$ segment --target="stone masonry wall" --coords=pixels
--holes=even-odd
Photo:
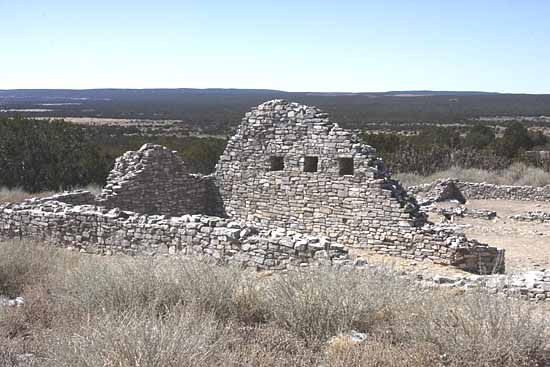
[[[426,196],[430,196],[431,193],[439,187],[444,186],[449,182],[453,182],[466,199],[496,199],[511,200],[534,201],[550,201],[550,185],[541,187],[523,186],[498,185],[485,183],[463,182],[455,179],[442,179],[426,184],[410,187],[406,190],[412,194]]]
[[[359,143],[352,133],[330,122],[327,115],[316,108],[278,100],[263,103],[247,114],[237,132],[230,140],[216,168],[216,182],[228,216],[259,224],[263,228],[281,227],[326,237],[350,247],[370,248],[385,254],[455,265],[470,271],[490,272],[503,270],[503,252],[452,233],[446,232],[425,224],[426,218],[420,211],[415,199],[409,196],[398,183],[390,178],[373,148]]]
[[[325,264],[330,265],[352,265],[345,246],[329,241],[325,238],[278,230],[272,231],[259,231],[255,227],[227,219],[202,215],[186,215],[177,217],[151,216],[143,215],[118,209],[108,209],[91,205],[72,205],[53,200],[43,199],[39,202],[32,200],[16,205],[12,204],[0,206],[0,238],[29,238],[61,246],[78,248],[82,251],[93,253],[124,253],[133,255],[174,254],[197,254],[210,256],[228,262],[265,269],[280,270],[296,267]]]
[[[53,198],[31,200],[21,205],[0,207],[0,236],[24,236],[79,246],[133,253],[155,252],[162,247],[205,253],[224,258],[249,259],[242,262],[269,267],[285,267],[301,261],[326,256],[333,262],[346,252],[340,246],[366,248],[384,254],[451,265],[473,272],[488,273],[504,271],[504,251],[466,238],[450,230],[429,224],[414,197],[410,196],[388,173],[372,147],[360,143],[352,133],[329,121],[328,115],[316,108],[274,99],[248,112],[236,134],[232,137],[219,161],[214,176],[191,175],[185,164],[175,153],[162,146],[147,144],[118,158],[101,194],[95,197],[85,192],[66,193]],[[249,227],[262,231],[256,236],[235,237],[229,234]],[[319,240],[306,240],[297,233],[309,233],[315,238],[326,238],[321,247]],[[282,232],[287,234],[274,241],[272,234]],[[207,217],[208,213],[223,217]]]
[[[182,159],[174,152],[159,145],[146,144],[137,151],[129,151],[117,159],[114,166],[107,179],[107,183],[102,192],[94,201],[98,205],[113,208],[117,207],[123,209],[151,215],[159,214],[171,216],[176,216],[186,214],[209,213],[210,207],[209,199],[211,195],[211,177],[190,174],[188,169]]]

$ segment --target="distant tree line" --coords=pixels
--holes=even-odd
[[[106,177],[116,158],[128,150],[135,150],[145,143],[161,144],[179,152],[188,164],[192,172],[208,174],[213,171],[214,167],[226,144],[224,139],[204,139],[189,137],[161,137],[133,135],[128,136],[123,128],[87,128],[60,121],[52,121],[34,120],[17,117],[0,119],[0,187],[18,187],[30,192],[65,189],[94,184],[103,185]]]
[[[365,123],[426,123],[452,124],[483,116],[531,116],[550,115],[550,95],[437,93],[407,97],[382,93],[344,94],[291,93],[279,91],[213,90],[208,91],[170,90],[99,90],[89,91],[20,91],[20,98],[2,100],[7,109],[38,109],[43,108],[42,104],[54,95],[58,101],[69,102],[69,104],[51,107],[54,111],[33,112],[33,116],[100,117],[131,119],[178,120],[195,132],[199,129],[210,134],[228,133],[239,124],[244,114],[254,106],[271,99],[281,98],[309,105],[317,106],[330,114],[332,120],[347,128],[365,128]],[[78,105],[69,97],[78,98]],[[17,94],[11,90],[9,94]]]
[[[517,121],[508,125],[504,130],[501,136],[497,135],[494,127],[483,125],[476,125],[461,133],[461,129],[449,127],[434,127],[420,131],[417,135],[409,136],[392,133],[370,133],[366,131],[361,135],[364,142],[376,148],[378,152],[384,159],[387,166],[394,172],[411,172],[426,175],[455,166],[466,168],[480,168],[492,170],[505,168],[515,161],[523,161],[529,163],[524,153],[528,150],[540,150],[547,149],[549,142],[549,138],[539,132],[529,132],[525,126]]]

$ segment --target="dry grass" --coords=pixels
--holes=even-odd
[[[6,264],[17,271],[2,273],[6,291],[25,296],[27,303],[20,307],[0,307],[0,365],[95,367],[104,366],[130,367],[199,366],[325,366],[329,367],[358,366],[536,366],[548,357],[549,321],[542,312],[528,304],[479,294],[452,296],[441,291],[419,290],[412,284],[394,274],[375,270],[342,272],[326,269],[259,277],[254,272],[187,259],[108,257],[88,256],[70,252],[43,248],[38,244],[13,241],[0,244],[2,255],[0,269]],[[360,344],[341,337],[338,342],[330,341],[333,336],[346,333],[352,330],[368,333],[367,342]],[[36,356],[29,362],[17,362],[23,353],[32,353]]]
[[[53,335],[50,345],[52,353],[46,359],[51,366],[62,367],[87,366],[91,367],[114,366],[156,366],[160,367],[181,366],[214,365],[218,357],[218,344],[224,340],[224,330],[212,316],[203,316],[187,309],[179,309],[163,318],[151,315],[144,311],[133,310],[119,314],[107,314],[81,327],[75,336]]]
[[[396,343],[386,339],[376,339],[360,345],[342,345],[337,348],[330,348],[326,356],[327,366],[332,367],[385,367],[422,366],[445,366],[443,358],[439,356],[431,345],[410,342],[405,344],[400,343]]]
[[[11,203],[19,203],[27,199],[34,198],[41,198],[51,196],[55,194],[55,191],[47,191],[36,193],[29,193],[20,188],[12,188],[0,187],[0,204]],[[89,191],[96,195],[101,192],[101,187],[95,184],[91,184],[86,186],[81,188],[81,189]]]
[[[547,172],[542,169],[525,165],[521,163],[515,163],[506,169],[495,171],[490,171],[479,169],[466,169],[458,167],[454,167],[445,171],[439,172],[429,176],[423,176],[407,173],[398,174],[394,176],[405,186],[410,186],[433,182],[438,179],[453,178],[468,182],[483,182],[502,185],[537,186],[535,187],[550,185],[550,172]]]
[[[19,203],[27,199],[38,197],[45,197],[50,196],[54,194],[54,192],[49,192],[33,193],[35,194],[28,193],[23,190],[19,188],[13,188],[9,189],[4,187],[0,187],[0,204],[11,203]]]
[[[545,312],[520,305],[505,298],[488,296],[473,293],[445,301],[443,297],[429,298],[424,307],[418,307],[397,323],[401,325],[393,330],[400,340],[411,339],[423,344],[432,345],[440,356],[444,356],[448,366],[530,366],[544,354],[544,349],[548,347],[549,336],[548,321],[541,321]],[[406,315],[399,313],[398,319]]]
[[[385,326],[385,322],[393,317],[393,313],[400,307],[412,300],[416,300],[421,294],[409,286],[408,282],[398,279],[396,275],[371,270],[368,274],[353,272],[342,272],[328,268],[323,270],[295,274],[275,278],[269,286],[265,287],[264,296],[270,318],[281,326],[304,338],[326,340],[335,335],[352,330],[361,331],[368,331]]]
[[[213,314],[220,320],[236,319],[257,309],[253,300],[248,300],[244,295],[251,294],[247,289],[250,283],[246,279],[249,274],[234,267],[223,267],[196,260],[158,259],[120,257],[105,258],[98,257],[90,257],[68,272],[63,285],[63,292],[59,293],[65,304],[70,304],[72,309],[78,309],[87,314],[98,313],[123,313],[135,310],[151,310],[160,314],[169,313],[174,307],[182,305]]]
[[[16,241],[14,242],[0,242],[0,295],[15,297],[21,294],[25,288],[37,286],[40,283],[49,283],[52,275],[57,273],[56,269],[57,263],[56,255],[57,251],[48,247],[36,246],[35,244],[24,241]]]

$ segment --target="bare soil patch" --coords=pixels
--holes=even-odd
[[[491,220],[455,217],[454,223],[467,226],[462,230],[467,236],[488,244],[506,249],[506,273],[513,273],[528,270],[550,268],[550,223],[531,222],[521,222],[510,219],[510,216],[536,210],[545,211],[550,211],[550,202],[528,202],[505,200],[469,200],[466,204],[466,208],[487,209],[496,211],[498,218]],[[431,214],[430,219],[437,223],[442,218],[436,214]],[[439,207],[447,207],[455,204],[443,203]]]

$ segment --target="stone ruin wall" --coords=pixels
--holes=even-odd
[[[189,175],[186,165],[175,153],[162,146],[146,144],[137,151],[131,151],[118,158],[103,190],[97,197],[87,191],[76,191],[57,194],[47,198],[32,199],[20,204],[0,205],[0,238],[29,238],[60,246],[77,248],[84,252],[104,254],[121,253],[137,255],[172,254],[176,255],[195,254],[209,256],[223,261],[263,269],[279,270],[314,265],[355,266],[344,246],[330,241],[323,236],[313,236],[285,230],[262,230],[241,221],[206,215],[211,212],[216,213],[221,211],[211,176]]]
[[[304,260],[344,259],[347,255],[342,246],[365,248],[384,254],[457,266],[468,271],[486,273],[504,271],[504,252],[448,230],[427,224],[414,198],[409,196],[398,183],[389,177],[373,148],[359,143],[351,133],[330,122],[326,114],[315,108],[277,100],[264,103],[247,114],[236,135],[230,140],[213,176],[191,175],[178,155],[164,147],[146,144],[137,152],[128,152],[118,159],[102,193],[96,197],[87,192],[75,192],[14,206],[0,206],[0,235],[7,237],[30,237],[69,246],[81,246],[99,251],[142,253],[156,252],[157,247],[173,251],[203,253],[230,260],[244,256],[264,260],[246,264],[267,268],[277,268],[308,263]],[[253,239],[243,238],[227,240],[227,234],[216,236],[209,225],[198,225],[186,214],[197,214],[199,222],[216,223],[222,227],[233,223],[258,229],[260,234]],[[305,246],[298,233],[311,233],[314,246]],[[272,233],[289,233],[293,239],[285,239],[272,243]],[[261,247],[250,246],[249,241],[260,241]],[[216,219],[206,215],[227,213]],[[272,157],[281,158],[272,166]],[[311,158],[316,158],[316,165],[312,165]],[[311,172],[304,172],[305,164]]]
[[[446,201],[446,199],[458,199],[463,205],[466,199],[495,200],[541,201],[545,202],[550,200],[550,185],[540,187],[500,185],[483,183],[463,182],[453,178],[437,180],[431,183],[410,187],[409,192],[414,193],[424,205],[428,205],[434,202],[441,201]],[[428,210],[447,216],[454,215],[466,216],[475,218],[490,219],[497,217],[497,212],[488,210],[467,208],[461,207],[452,209],[428,207]],[[550,212],[538,210],[534,210],[508,217],[516,221],[531,222],[550,222]],[[446,196],[446,193],[450,188],[454,188],[450,191],[456,191],[459,195]],[[460,199],[464,199],[463,203]]]
[[[352,133],[329,121],[327,114],[315,108],[279,100],[274,100],[263,104],[247,113],[237,133],[232,137],[219,161],[216,171],[216,180],[226,212],[229,216],[260,224],[264,228],[283,227],[302,232],[325,236],[348,247],[368,248],[383,254],[452,265],[474,272],[504,271],[503,251],[480,244],[463,236],[425,224],[425,219],[414,199],[408,196],[398,183],[389,177],[373,148],[359,143]],[[343,175],[340,171],[342,158],[353,159],[353,169]],[[282,166],[272,167],[273,158],[282,159]],[[306,161],[316,157],[317,165],[316,170]]]
[[[484,200],[493,199],[510,200],[533,201],[550,201],[550,185],[541,187],[525,186],[500,185],[484,183],[465,182],[454,179],[440,179],[431,183],[408,187],[407,191],[412,194],[416,195],[429,196],[439,187],[447,185],[449,182],[453,182],[463,195],[467,199],[473,200],[478,199]]]
[[[328,265],[342,268],[361,267],[366,263],[361,259],[352,260],[344,246],[330,241],[326,238],[304,235],[292,231],[276,230],[259,230],[252,226],[225,218],[202,215],[185,215],[180,217],[148,216],[117,209],[108,209],[91,205],[68,204],[63,202],[82,202],[94,196],[86,191],[57,195],[47,198],[30,200],[20,204],[0,205],[0,237],[28,238],[46,242],[58,246],[72,247],[86,253],[101,254],[121,253],[133,255],[174,255],[190,254],[211,257],[223,262],[261,269],[277,270],[296,269],[313,266]],[[531,271],[524,274],[477,276],[462,276],[457,278],[427,277],[414,274],[414,279],[419,281],[421,286],[435,286],[484,289],[489,292],[536,302],[550,302],[550,272]]]
[[[77,194],[57,195],[53,197],[0,206],[0,237],[9,238],[28,238],[66,247],[71,247],[87,253],[104,254],[123,253],[133,255],[154,255],[163,254],[178,255],[195,254],[209,256],[227,262],[264,269],[279,270],[312,265],[333,265],[340,266],[353,265],[346,249],[342,245],[329,241],[325,238],[278,230],[272,231],[262,231],[250,225],[229,219],[198,214],[173,217],[141,214],[91,205],[71,205],[58,200],[90,197],[90,192],[82,192]]]
[[[100,195],[94,200],[97,205],[109,208],[119,208],[145,214],[175,216],[186,214],[211,213],[211,206],[209,200],[211,196],[211,178],[207,176],[195,175],[190,173],[186,165],[178,155],[166,148],[159,145],[146,144],[137,151],[130,151],[115,160],[115,164],[107,179],[107,183]]]

